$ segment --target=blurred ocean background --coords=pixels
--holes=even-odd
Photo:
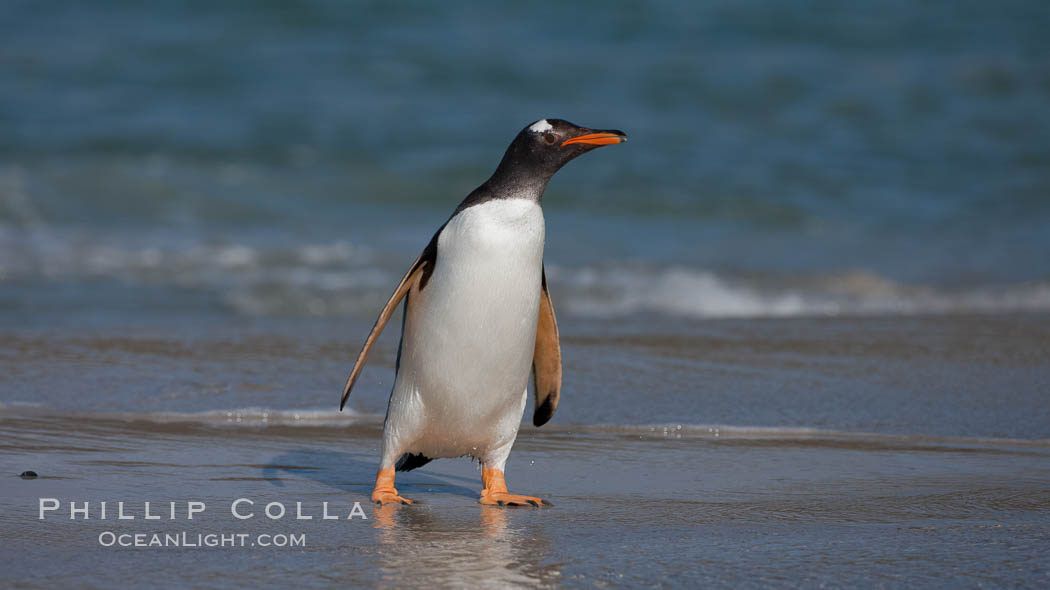
[[[462,197],[488,177],[519,128],[545,116],[628,131],[630,144],[591,155],[558,173],[544,200],[548,223],[547,262],[561,313],[615,318],[639,312],[694,318],[1050,309],[1050,13],[1045,2],[653,2],[623,10],[598,1],[543,7],[497,2],[462,8],[425,3],[261,2],[10,2],[0,11],[0,307],[21,314],[181,313],[372,317],[402,272]]]
[[[451,4],[320,1],[42,2],[0,2],[0,514],[0,587],[194,586],[367,587],[1047,587],[1050,578],[1050,4],[1044,0],[827,2],[774,0]],[[368,523],[231,520],[224,508],[233,500],[368,503],[397,349],[397,323],[388,327],[342,414],[337,401],[352,361],[395,283],[462,198],[487,178],[520,128],[545,116],[627,132],[630,141],[586,155],[557,174],[545,194],[546,267],[561,330],[566,381],[557,415],[541,430],[525,424],[507,468],[512,490],[553,500],[552,510],[496,511],[475,505],[480,477],[468,460],[437,461],[397,479],[402,494],[431,504],[370,511]],[[306,532],[309,547],[299,550],[102,549],[95,537],[105,529],[138,532]],[[77,501],[207,501],[210,515],[195,522],[38,520],[38,497]]]

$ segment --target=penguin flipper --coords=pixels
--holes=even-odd
[[[352,370],[345,384],[340,403],[340,412],[344,407],[352,388],[365,364],[368,354],[400,302],[417,283],[425,284],[429,275],[427,271],[428,267],[432,270],[435,259],[436,250],[432,248],[436,243],[436,238],[416,260],[404,276],[380,313],[359,354]]]
[[[542,286],[536,340],[534,352],[533,367],[535,406],[533,424],[538,427],[548,422],[555,412],[559,401],[562,377],[560,341],[557,323],[544,271],[541,276]]]

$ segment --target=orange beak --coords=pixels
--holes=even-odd
[[[560,145],[564,146],[575,143],[582,143],[600,146],[607,145],[617,144],[625,142],[627,139],[626,135],[620,133],[598,132],[580,136],[566,140]]]

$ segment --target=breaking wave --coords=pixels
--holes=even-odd
[[[382,416],[359,413],[347,408],[342,411],[323,409],[275,409],[260,407],[211,410],[195,412],[162,412],[113,414],[104,416],[126,420],[138,420],[162,423],[192,423],[210,425],[263,426],[305,426],[309,427],[330,426],[345,426],[349,424],[372,423],[381,423]]]
[[[541,429],[523,428],[522,433],[527,436],[583,435],[675,440],[682,439],[719,441],[786,442],[805,443],[836,442],[875,445],[1011,446],[1038,449],[1050,449],[1050,439],[1026,439],[972,436],[939,436],[923,434],[853,431],[801,426],[750,426],[715,424],[669,424],[548,424]],[[51,423],[91,423],[116,428],[135,428],[134,424],[166,424],[177,428],[218,427],[260,429],[272,427],[293,427],[307,429],[349,428],[372,432],[383,427],[383,415],[356,412],[349,408],[344,411],[312,408],[294,409],[278,409],[263,407],[250,407],[183,412],[173,411],[141,412],[57,412],[45,405],[15,404],[0,404],[0,418],[33,418]]]
[[[382,425],[383,415],[358,412],[348,407],[342,410],[312,408],[292,409],[278,409],[263,407],[250,407],[193,411],[117,412],[72,412],[60,411],[46,405],[24,402],[0,402],[0,417],[34,417],[48,419],[103,421],[144,422],[163,424],[192,424],[210,426],[232,426],[255,427],[281,426],[322,427],[357,425]]]
[[[975,312],[1050,311],[1050,282],[1041,282],[949,289],[899,283],[867,271],[846,272],[799,279],[769,278],[754,279],[725,277],[706,270],[680,267],[662,268],[605,268],[556,269],[551,280],[558,292],[561,308],[580,315],[612,317],[641,312],[651,312],[696,318],[758,317]]]
[[[209,293],[227,309],[242,315],[371,316],[377,311],[400,276],[401,257],[381,254],[347,241],[314,244],[197,242],[179,238],[165,242],[154,237],[109,239],[94,234],[0,229],[0,283],[80,282],[85,285],[107,279],[128,286],[171,286]],[[800,276],[733,276],[700,268],[640,263],[612,263],[575,267],[549,263],[547,269],[559,313],[588,317],[620,317],[641,312],[691,318],[726,318],[982,312],[1050,311],[1050,280],[953,288],[901,283],[867,270]]]

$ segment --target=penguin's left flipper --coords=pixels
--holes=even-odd
[[[433,269],[436,259],[436,251],[437,233],[430,243],[416,260],[402,279],[379,315],[360,352],[344,387],[341,399],[340,412],[344,407],[353,386],[360,374],[365,364],[368,354],[400,302],[417,283],[422,288]]]
[[[538,427],[548,422],[555,412],[558,405],[562,380],[560,341],[557,323],[544,271],[541,271],[541,295],[533,363],[535,405],[533,424]]]

